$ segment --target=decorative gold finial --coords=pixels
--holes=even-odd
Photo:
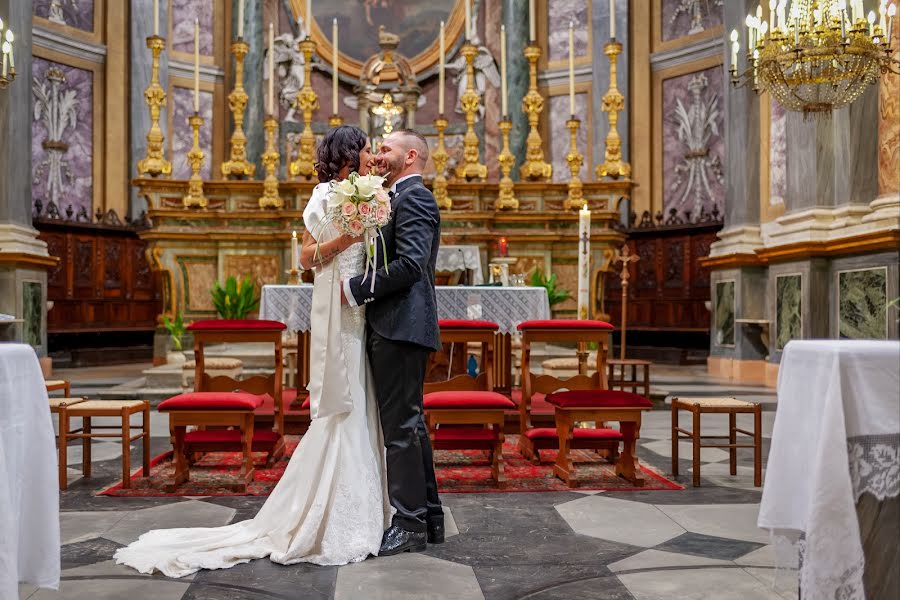
[[[511,153],[509,145],[509,134],[512,127],[512,121],[507,117],[499,121],[499,127],[502,137],[502,149],[498,157],[498,160],[502,174],[499,185],[499,193],[498,198],[495,203],[495,209],[500,210],[517,210],[520,204],[514,194],[514,183],[510,177],[510,173],[515,161],[515,156]]]
[[[583,163],[583,155],[579,152],[577,144],[577,134],[580,127],[580,120],[574,117],[566,121],[566,125],[570,133],[570,149],[566,156],[566,161],[570,170],[571,175],[568,185],[568,195],[563,207],[566,210],[580,209],[585,203],[583,195],[583,184],[579,177],[579,173]]]
[[[598,178],[609,177],[616,179],[620,177],[627,178],[631,176],[631,168],[630,164],[622,160],[621,147],[621,139],[617,130],[618,113],[625,110],[625,99],[617,87],[617,56],[622,52],[622,44],[617,42],[609,42],[604,47],[604,53],[609,57],[610,65],[610,87],[602,99],[601,111],[608,113],[609,129],[606,140],[605,161],[596,167],[596,174]]]
[[[444,131],[448,125],[448,121],[441,115],[434,121],[434,125],[438,133],[438,144],[436,149],[432,156],[436,171],[432,186],[436,202],[440,210],[450,210],[452,207],[452,201],[447,192],[447,179],[445,175],[446,166],[449,159],[444,143]]]
[[[290,172],[292,176],[301,176],[309,180],[316,174],[314,153],[315,143],[315,136],[311,127],[313,112],[319,109],[318,97],[311,84],[311,75],[312,57],[316,47],[316,43],[308,37],[299,43],[299,48],[304,56],[304,85],[298,93],[296,101],[297,105],[302,111],[304,127],[299,140],[299,150],[297,160],[290,164]]]
[[[221,165],[221,172],[224,177],[245,177],[252,178],[255,173],[256,165],[247,161],[246,145],[247,139],[242,127],[244,118],[244,114],[248,100],[248,96],[243,85],[243,69],[244,59],[249,50],[249,45],[240,38],[232,43],[231,51],[235,58],[235,82],[234,89],[228,97],[230,109],[233,115],[234,127],[230,142],[231,146],[230,159]]]
[[[277,148],[278,119],[273,115],[269,115],[264,122],[264,126],[266,134],[266,151],[262,156],[262,160],[266,173],[263,187],[264,191],[263,196],[259,198],[259,206],[264,209],[269,208],[279,209],[283,207],[284,202],[279,195],[277,172],[280,160],[280,155]]]
[[[159,124],[160,112],[166,101],[166,93],[159,81],[159,62],[160,56],[166,45],[166,39],[158,36],[151,36],[146,39],[146,43],[152,54],[152,60],[151,81],[144,93],[145,100],[149,108],[151,122],[151,126],[147,136],[147,152],[145,157],[138,162],[137,171],[139,175],[147,174],[152,176],[165,175],[170,175],[172,167],[170,162],[165,159],[163,147],[164,137]]]
[[[524,50],[524,56],[528,60],[530,76],[529,90],[522,100],[522,110],[527,115],[530,128],[526,143],[526,160],[521,167],[519,172],[523,178],[533,180],[543,179],[549,181],[552,175],[552,165],[544,161],[544,156],[541,137],[538,131],[538,124],[544,104],[544,100],[538,91],[537,82],[537,63],[541,55],[541,49],[537,44],[527,46]]]
[[[204,195],[203,190],[203,180],[200,173],[204,161],[205,155],[200,146],[199,139],[199,133],[205,119],[196,112],[187,120],[192,130],[193,143],[191,149],[187,155],[187,160],[191,167],[192,174],[189,180],[188,193],[183,199],[183,206],[186,208],[206,208],[208,203],[207,199]]]
[[[474,128],[475,120],[480,102],[480,97],[475,89],[474,59],[478,53],[478,49],[467,41],[462,47],[461,52],[466,60],[467,85],[466,90],[460,98],[460,102],[466,117],[467,130],[464,139],[464,162],[456,167],[456,176],[462,179],[477,179],[484,180],[487,176],[487,167],[480,162],[479,140]]]

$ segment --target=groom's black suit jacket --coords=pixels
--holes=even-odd
[[[369,326],[382,337],[390,340],[408,342],[434,350],[441,350],[435,292],[435,266],[440,240],[440,214],[433,195],[424,185],[421,176],[413,176],[399,183],[391,202],[392,220],[382,229],[387,255],[385,256],[380,239],[377,244],[378,268],[376,275],[374,292],[370,291],[372,274],[364,281],[363,275],[352,278],[348,283],[357,304],[367,306],[366,315]]]

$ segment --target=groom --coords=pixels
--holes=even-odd
[[[390,187],[392,219],[382,230],[386,249],[386,257],[380,243],[376,243],[380,268],[375,274],[374,292],[371,286],[372,273],[366,278],[362,275],[343,281],[344,301],[353,306],[366,304],[367,352],[372,370],[386,449],[387,475],[390,501],[396,512],[391,526],[384,534],[379,555],[386,556],[408,551],[424,551],[427,543],[442,543],[444,539],[444,517],[437,491],[431,446],[424,421],[422,398],[426,366],[430,353],[441,348],[436,307],[434,272],[440,237],[440,214],[433,195],[423,184],[422,173],[428,158],[428,143],[419,132],[404,130],[394,132],[384,138],[375,160],[376,167],[388,177],[384,183]]]

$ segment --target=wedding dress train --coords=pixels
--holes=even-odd
[[[170,577],[182,577],[203,569],[220,569],[267,556],[274,562],[285,564],[307,562],[322,565],[338,565],[361,561],[378,552],[385,524],[390,522],[391,510],[386,491],[383,442],[365,349],[365,309],[340,305],[340,279],[361,273],[364,268],[364,248],[362,243],[353,245],[316,273],[311,323],[310,392],[312,422],[295,451],[281,479],[255,518],[218,528],[187,528],[150,531],[115,554],[115,562],[133,567],[144,574],[157,570]],[[317,185],[304,214],[305,227],[323,242],[339,234],[331,225],[319,226],[324,218],[328,184]]]

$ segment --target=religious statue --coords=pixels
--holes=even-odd
[[[680,98],[676,100],[675,117],[677,125],[677,136],[685,149],[682,159],[674,168],[676,178],[669,189],[679,195],[675,202],[683,208],[688,208],[694,215],[699,215],[708,203],[715,205],[717,198],[712,189],[712,181],[722,184],[724,180],[720,158],[710,152],[710,137],[719,135],[718,121],[720,117],[718,93],[713,93],[704,99],[703,94],[708,87],[708,79],[702,72],[692,78],[688,86],[691,96],[690,105],[686,108]]]
[[[495,60],[489,49],[481,43],[477,32],[470,41],[479,50],[473,61],[476,93],[483,98],[488,81],[495,88],[500,86],[500,74]],[[458,87],[457,99],[455,109],[455,113],[464,114],[461,104],[461,99],[467,88],[467,66],[466,59],[462,54],[458,54],[454,60],[446,65],[447,69],[456,73],[454,80]],[[476,122],[484,117],[485,109],[485,104],[480,102],[476,115]],[[477,23],[473,25],[473,30],[477,31]]]
[[[306,38],[307,33],[301,16],[297,21],[297,35],[286,33],[282,34],[274,39],[274,61],[276,65],[276,76],[279,90],[278,95],[279,104],[288,111],[283,121],[294,122],[299,120],[294,116],[296,95],[305,83],[304,68],[305,60],[299,49],[299,42]],[[264,79],[268,78],[267,71],[264,69]]]

